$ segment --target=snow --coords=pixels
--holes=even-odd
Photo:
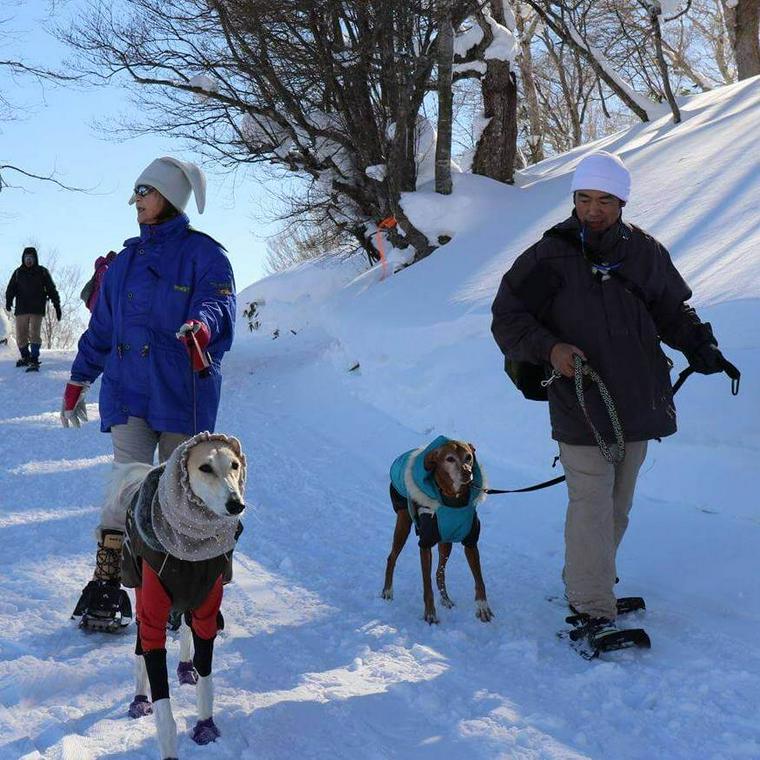
[[[216,80],[206,75],[194,75],[188,82],[189,85],[209,93],[216,93],[219,89],[219,82]],[[208,96],[201,93],[196,92],[195,97],[200,103],[206,100]]]
[[[381,182],[385,179],[387,172],[387,168],[385,164],[379,164],[375,165],[369,166],[365,169],[365,174],[372,179]]]
[[[193,689],[176,685],[177,642],[167,647],[181,758],[485,758],[629,760],[760,757],[757,629],[760,624],[760,509],[757,498],[757,453],[760,448],[760,231],[758,227],[760,77],[693,97],[684,104],[684,123],[675,127],[665,116],[524,170],[516,187],[458,173],[452,197],[425,191],[404,196],[404,210],[431,235],[445,230],[453,240],[425,260],[384,279],[354,258],[310,263],[253,284],[240,293],[240,307],[260,296],[266,325],[283,327],[278,341],[264,330],[249,333],[242,317],[233,351],[227,356],[218,430],[240,437],[250,462],[245,529],[236,556],[234,581],[225,591],[225,628],[215,651],[215,719],[223,737],[201,750],[188,739],[195,715]],[[625,215],[662,240],[695,291],[693,302],[714,328],[724,354],[743,371],[741,395],[732,398],[726,376],[693,376],[678,395],[679,434],[651,445],[619,561],[619,595],[645,594],[649,607],[642,617],[654,648],[585,663],[555,637],[566,611],[544,597],[560,594],[565,493],[561,487],[522,496],[491,496],[481,508],[481,558],[494,622],[476,621],[471,578],[458,546],[448,564],[448,586],[457,607],[439,608],[440,626],[423,623],[419,560],[413,538],[397,564],[392,603],[378,598],[394,521],[387,494],[389,466],[395,456],[442,433],[474,442],[494,488],[520,487],[555,476],[546,408],[521,398],[502,374],[502,359],[489,334],[490,304],[501,276],[515,256],[570,210],[570,177],[577,160],[596,147],[620,153],[633,173],[633,193]],[[79,430],[60,428],[57,408],[73,354],[44,351],[42,373],[28,376],[14,367],[15,350],[0,346],[0,436],[4,463],[0,473],[0,694],[0,758],[156,758],[159,752],[152,718],[131,722],[133,626],[124,636],[83,635],[67,619],[94,562],[93,532],[108,470],[109,437],[98,432],[96,405],[89,405],[92,422]]]

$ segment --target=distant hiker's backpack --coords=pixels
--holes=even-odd
[[[97,273],[95,273],[85,284],[80,293],[80,299],[87,305],[95,291],[97,283]]]
[[[116,251],[111,251],[104,257],[99,257],[95,263],[95,271],[93,275],[87,282],[82,289],[80,293],[80,297],[90,311],[94,310],[99,290],[106,272],[109,266],[117,256]]]
[[[523,361],[518,361],[505,358],[504,369],[509,378],[527,400],[548,401],[548,389],[540,384],[546,380],[548,376],[545,366]]]

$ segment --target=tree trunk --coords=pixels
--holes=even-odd
[[[583,39],[578,31],[572,25],[572,20],[567,27],[562,17],[558,16],[549,8],[544,7],[538,0],[527,0],[528,4],[537,12],[545,24],[558,36],[566,42],[584,58],[592,68],[598,78],[604,82],[627,107],[632,111],[644,122],[649,122],[649,113],[630,95],[631,88],[625,84],[621,78],[606,69],[595,53]]]
[[[656,57],[661,75],[666,97],[671,109],[674,123],[677,124],[681,122],[681,114],[671,87],[667,63],[663,54],[662,36],[660,20],[660,10],[652,9],[650,13],[650,20],[655,41]]]
[[[760,74],[760,43],[758,37],[760,26],[760,0],[740,0],[734,9],[734,31],[732,36],[737,69],[737,76],[740,81]]]
[[[437,193],[447,195],[452,193],[451,156],[453,113],[453,93],[452,89],[454,36],[451,20],[451,0],[438,0],[439,23],[438,34],[438,51],[437,82],[438,104],[437,137],[435,159],[435,189]]]
[[[505,183],[512,183],[514,178],[514,169],[517,150],[517,92],[516,79],[508,61],[497,59],[486,59],[486,73],[481,82],[484,111],[484,117],[489,121],[479,137],[472,166],[473,173],[489,177]],[[491,10],[494,20],[501,25],[506,26],[502,0],[491,0]],[[491,28],[487,21],[480,21],[485,35],[492,34]]]
[[[544,159],[543,140],[543,125],[534,75],[531,42],[535,29],[537,17],[528,24],[520,12],[516,17],[517,25],[520,36],[520,44],[521,52],[518,60],[525,98],[525,105],[530,131],[527,141],[530,152],[530,164],[538,163]]]

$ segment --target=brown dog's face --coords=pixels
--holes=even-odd
[[[459,496],[465,488],[472,482],[473,474],[475,447],[471,444],[458,441],[450,441],[426,454],[424,462],[425,470],[433,471],[435,480],[442,493],[448,496]]]

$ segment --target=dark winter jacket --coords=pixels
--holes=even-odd
[[[638,441],[671,435],[677,429],[668,361],[660,346],[660,341],[687,354],[697,351],[704,343],[715,342],[709,323],[701,323],[694,310],[686,304],[692,292],[676,270],[666,249],[646,232],[621,221],[598,237],[585,231],[582,239],[580,222],[574,215],[546,232],[541,240],[519,256],[504,277],[492,307],[492,332],[504,355],[514,360],[549,365],[551,348],[560,341],[578,346],[606,384],[615,403],[627,441]],[[594,445],[594,439],[577,401],[573,380],[563,377],[549,385],[549,405],[553,439],[570,444]],[[587,388],[586,397],[592,421],[608,441],[614,439],[611,424],[595,383]],[[606,265],[614,274],[605,276],[595,265]]]
[[[186,561],[167,554],[153,531],[150,522],[152,500],[157,497],[159,479],[165,468],[160,465],[148,474],[127,510],[126,523],[126,540],[123,546],[121,562],[121,583],[127,588],[138,588],[142,586],[142,560],[146,561],[157,575],[172,601],[172,609],[178,612],[185,612],[199,608],[221,575],[225,584],[232,579],[232,551],[206,560],[196,561]],[[243,531],[240,524],[238,535]],[[136,524],[140,519],[140,530]]]
[[[80,339],[71,374],[73,380],[92,382],[103,372],[99,401],[101,428],[106,433],[113,425],[126,423],[129,416],[144,418],[153,430],[191,435],[198,431],[214,429],[220,397],[222,357],[232,344],[236,308],[235,285],[231,266],[223,248],[211,238],[190,228],[187,217],[183,214],[158,225],[141,225],[141,236],[125,241],[125,247],[108,268],[87,329]],[[209,328],[211,337],[207,350],[212,359],[208,375],[193,374],[185,345],[176,338],[176,331],[188,319],[200,320]]]
[[[48,299],[52,302],[56,312],[60,314],[60,300],[58,292],[49,272],[45,267],[39,265],[36,252],[32,249],[26,249],[35,259],[35,264],[31,267],[24,266],[22,257],[22,265],[14,271],[6,290],[6,309],[10,311],[15,299],[15,315],[33,314],[44,315],[46,311],[46,304]]]

